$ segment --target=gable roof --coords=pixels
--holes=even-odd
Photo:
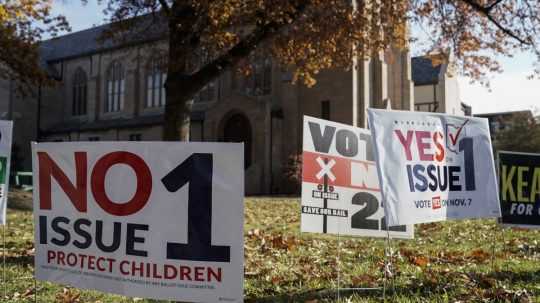
[[[103,25],[101,26],[95,27],[77,32],[43,41],[40,45],[40,51],[41,59],[45,61],[54,61],[66,58],[74,57],[98,51],[101,49],[106,49],[112,47],[113,45],[112,41],[108,40],[103,43],[98,42],[99,37],[109,28],[109,25]]]
[[[157,40],[165,38],[167,34],[167,27],[163,19],[156,15],[148,14],[128,20],[132,22],[138,22],[134,26],[136,30],[119,39],[114,40],[110,38],[104,39],[103,35],[114,26],[114,23],[102,25],[43,41],[40,44],[40,50],[41,60],[45,62],[53,62],[73,58],[89,55],[108,50],[129,45]]]
[[[115,24],[107,24],[76,32],[50,39],[41,42],[40,47],[40,52],[42,63],[51,63],[63,60],[85,56],[130,45],[159,40],[166,37],[168,30],[164,18],[160,18],[159,15],[146,14],[129,20],[139,22],[135,26],[137,30],[120,40],[106,39],[102,39],[103,35]],[[433,66],[431,59],[423,56],[411,58],[412,74],[412,79],[415,85],[422,85],[437,84],[442,65]]]
[[[412,75],[412,79],[415,86],[422,85],[437,84],[439,81],[439,76],[443,65],[441,64],[434,66],[433,67],[432,60],[428,58],[423,56],[415,57],[411,58]]]

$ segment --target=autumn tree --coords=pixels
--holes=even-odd
[[[106,4],[111,20],[125,28],[115,33],[134,31],[141,26],[137,24],[138,16],[147,15],[155,16],[156,26],[167,25],[168,53],[164,139],[171,140],[188,139],[191,101],[195,94],[225,71],[240,68],[257,49],[264,48],[282,65],[295,70],[295,79],[314,86],[317,73],[323,69],[336,68],[352,68],[353,57],[368,58],[390,47],[406,48],[410,42],[416,43],[420,40],[410,39],[409,31],[424,33],[421,40],[425,45],[425,51],[452,51],[457,61],[458,72],[482,82],[487,72],[500,71],[500,66],[494,58],[511,55],[519,51],[529,52],[540,62],[540,2],[536,0],[219,0],[97,0]],[[195,53],[204,53],[208,61],[194,69],[187,64]],[[38,0],[24,0],[28,3],[42,2]],[[530,68],[536,72],[540,72],[537,65]]]
[[[510,151],[517,152],[540,153],[540,124],[536,122],[532,116],[525,114],[514,114],[512,118],[505,121],[501,121],[500,125],[504,126],[504,129],[500,130],[495,133],[495,137],[493,141],[495,151]]]
[[[51,6],[52,2],[48,0],[18,0],[14,1],[6,0],[0,0],[0,78],[16,80],[20,85],[20,88],[28,88],[39,83],[48,82],[49,79],[44,71],[40,66],[38,47],[40,41],[44,35],[52,36],[70,29],[64,17],[60,16],[55,16],[51,14]]]
[[[295,79],[313,86],[315,75],[321,70],[331,68],[351,68],[353,55],[365,58],[390,47],[406,48],[408,44],[408,28],[421,29],[429,38],[426,50],[453,50],[462,74],[481,80],[487,72],[501,70],[494,57],[498,55],[510,56],[517,51],[528,51],[540,58],[538,43],[540,39],[540,3],[536,0],[358,0],[353,2],[342,0],[176,0],[132,1],[107,0],[113,22],[148,13],[157,14],[166,19],[169,32],[168,78],[166,84],[167,103],[165,113],[164,139],[171,140],[186,139],[188,135],[191,106],[190,99],[208,83],[225,71],[238,66],[258,48],[264,45],[281,64],[295,69]],[[202,49],[210,56],[207,63],[192,71],[185,67],[190,55]]]

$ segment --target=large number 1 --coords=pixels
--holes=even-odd
[[[459,145],[459,152],[464,151],[465,176],[465,183],[467,191],[472,191],[476,189],[475,182],[475,168],[474,153],[473,138],[467,137],[460,140]]]
[[[230,262],[230,246],[215,246],[211,244],[212,220],[212,186],[213,164],[212,154],[202,153],[195,153],[171,171],[161,180],[166,189],[170,192],[176,192],[185,185],[189,183],[188,204],[188,244],[167,242],[167,259],[198,261],[223,262]]]

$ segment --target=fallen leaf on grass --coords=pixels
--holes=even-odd
[[[293,250],[295,248],[296,244],[296,239],[293,237],[283,237],[282,235],[278,235],[270,238],[272,245],[273,248],[289,250]]]
[[[429,263],[429,258],[425,256],[421,255],[418,254],[411,250],[405,248],[401,248],[399,251],[400,255],[406,258],[407,258],[410,263],[420,267],[424,267],[428,265]]]
[[[437,223],[424,223],[426,224],[421,224],[419,228],[421,232],[422,231],[429,231],[431,232],[442,229],[442,225]]]
[[[429,263],[429,259],[423,256],[418,256],[413,258],[413,262],[412,263],[420,267],[424,267],[428,265]]]
[[[281,282],[283,280],[282,277],[277,276],[273,276],[271,279],[271,280],[273,284],[277,284]]]
[[[79,302],[80,294],[78,291],[72,289],[64,288],[63,289],[62,293],[57,294],[56,297],[56,302],[67,303],[77,303]]]
[[[377,278],[374,276],[367,274],[362,274],[364,275],[360,275],[352,277],[352,281],[353,285],[367,285],[371,287],[377,285]]]
[[[528,291],[524,289],[520,290],[512,290],[501,287],[498,288],[489,290],[484,293],[483,297],[491,301],[502,302],[509,302],[528,303],[532,303],[533,301],[532,295]]]
[[[260,229],[253,229],[248,231],[248,236],[252,238],[257,238],[262,236],[262,231],[261,233]]]
[[[478,249],[471,252],[470,257],[474,260],[478,262],[483,262],[487,260],[490,256],[490,254],[482,249]]]
[[[35,290],[34,287],[29,287],[31,288],[26,289],[24,293],[20,296],[23,298],[26,298],[34,294]]]
[[[497,281],[496,279],[484,276],[483,275],[480,279],[480,286],[484,288],[490,288],[495,286]]]

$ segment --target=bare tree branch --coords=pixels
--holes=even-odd
[[[490,11],[500,3],[504,0],[497,0],[495,1],[486,7],[487,10]]]
[[[498,28],[506,34],[516,40],[525,45],[533,45],[529,38],[524,38],[520,37],[511,30],[507,28],[502,25],[491,15],[491,10],[501,1],[496,1],[496,2],[487,7],[481,5],[474,0],[460,0],[469,5],[475,10],[486,17],[490,21]]]

